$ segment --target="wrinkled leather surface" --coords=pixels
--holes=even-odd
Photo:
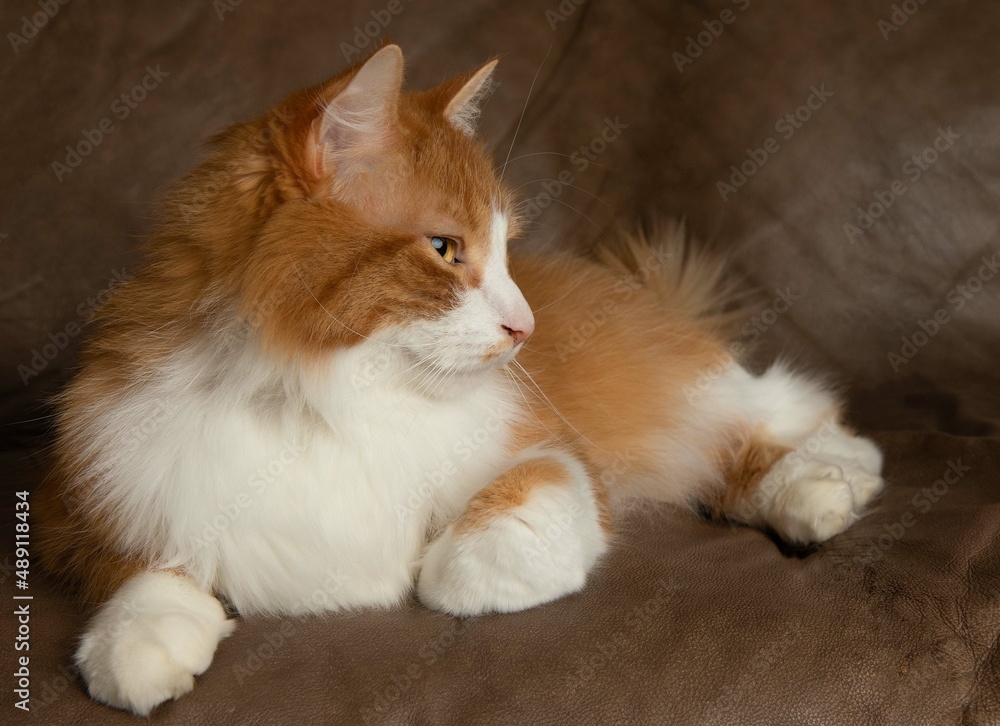
[[[533,77],[538,74],[505,174],[529,200],[545,204],[543,180],[574,174],[519,244],[589,250],[604,230],[621,221],[654,214],[687,216],[691,231],[733,254],[734,266],[761,290],[765,307],[782,291],[792,302],[787,311],[747,323],[764,356],[780,351],[839,378],[853,390],[852,418],[886,449],[889,490],[871,516],[811,554],[785,552],[763,534],[664,509],[632,513],[617,548],[583,593],[525,613],[457,621],[418,607],[302,620],[255,619],[242,622],[190,696],[156,710],[152,723],[419,723],[1000,724],[1000,406],[995,368],[1000,352],[1000,279],[968,283],[998,250],[1000,11],[985,2],[928,2],[883,39],[893,4],[858,0],[824,3],[631,0],[562,4],[566,19],[549,26],[558,2],[402,2],[384,32],[405,48],[410,85],[422,88],[501,53],[500,83],[482,115],[481,131],[504,161]],[[342,45],[388,3],[243,2],[222,15],[208,0],[141,4],[73,0],[16,52],[1,43],[0,314],[0,435],[4,439],[4,585],[11,592],[12,491],[37,485],[48,410],[37,403],[64,382],[82,335],[69,334],[111,279],[133,269],[157,193],[198,161],[200,141],[229,123],[255,115],[293,87],[321,80],[345,65]],[[127,723],[132,719],[90,702],[69,668],[81,610],[33,570],[32,670],[34,718],[40,723]],[[60,182],[50,166],[106,116],[116,128]],[[851,240],[843,228],[896,182],[905,190],[869,230]],[[169,74],[122,120],[111,105],[147,73],[147,65]],[[734,19],[680,72],[674,57],[726,9]],[[566,156],[599,137],[608,119],[627,126],[585,170]],[[777,145],[746,183],[723,199],[717,187],[731,169]],[[948,319],[896,369],[889,359],[942,308]],[[933,144],[941,129],[958,135],[914,181],[906,161]],[[789,137],[774,125],[818,91],[828,96]],[[37,2],[11,2],[0,8],[0,31],[17,33]],[[18,372],[53,334],[59,345],[25,386]],[[4,615],[1,649],[12,665],[13,618]],[[10,676],[4,675],[3,720],[25,720],[10,706]],[[935,483],[949,471],[962,473],[953,484]]]

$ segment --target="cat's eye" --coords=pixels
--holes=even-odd
[[[445,261],[451,264],[456,261],[457,249],[457,245],[456,241],[450,238],[439,236],[434,236],[430,238],[431,244],[434,248],[441,256]]]

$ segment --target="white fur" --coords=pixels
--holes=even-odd
[[[103,606],[88,626],[76,655],[76,662],[87,683],[91,696],[101,702],[145,716],[160,702],[178,697],[192,690],[195,676],[204,672],[210,664],[218,643],[233,631],[236,621],[227,620],[220,601],[202,591],[188,578],[167,572],[150,572],[137,576],[128,582]]]
[[[519,610],[577,590],[607,546],[586,472],[578,461],[556,452],[572,474],[573,486],[538,486],[526,503],[482,529],[457,536],[452,525],[472,496],[512,465],[509,448],[512,428],[523,414],[521,394],[499,370],[517,351],[503,325],[530,332],[532,312],[505,270],[507,218],[495,214],[483,285],[438,319],[389,330],[330,356],[323,364],[298,367],[267,358],[255,338],[222,329],[180,348],[151,375],[79,415],[70,434],[89,461],[91,477],[101,481],[88,505],[113,516],[121,549],[142,554],[161,567],[183,569],[190,581],[161,573],[137,577],[108,603],[91,624],[77,657],[94,698],[141,713],[189,689],[230,627],[208,590],[225,595],[241,612],[295,614],[400,603],[409,593],[421,567],[418,594],[428,605],[459,614]],[[640,456],[636,490],[678,503],[690,500],[718,473],[705,451],[718,450],[736,423],[763,424],[809,461],[783,463],[766,500],[750,516],[796,540],[818,541],[845,527],[881,486],[879,452],[869,443],[838,430],[810,451],[811,439],[831,415],[834,399],[820,386],[777,367],[757,378],[734,366],[716,376],[692,400],[680,432],[654,431],[623,457]],[[146,610],[108,638],[128,602],[141,602]]]
[[[487,304],[496,311],[501,325],[530,333],[534,327],[534,320],[532,312],[521,292],[508,273],[506,257],[509,221],[506,215],[498,211],[494,211],[491,219],[490,234],[490,252],[485,265],[481,292]]]
[[[735,364],[725,370],[707,391],[701,406],[703,410],[728,411],[731,422],[742,422],[752,427],[761,427],[776,441],[793,449],[764,478],[736,516],[749,524],[772,528],[786,540],[800,544],[809,544],[822,542],[841,532],[859,518],[864,508],[883,488],[881,453],[870,440],[849,434],[836,422],[836,398],[818,382],[791,372],[779,363],[757,378]]]
[[[509,426],[517,420],[519,396],[497,367],[514,356],[509,337],[502,327],[506,311],[528,306],[506,272],[506,218],[496,214],[485,278],[491,293],[476,290],[440,319],[384,331],[377,337],[335,354],[322,367],[298,368],[271,361],[261,353],[253,334],[223,348],[215,337],[181,349],[154,375],[93,410],[75,432],[97,456],[91,470],[105,480],[90,506],[119,515],[121,547],[140,552],[164,567],[182,568],[202,586],[223,592],[242,612],[302,613],[357,606],[388,606],[400,602],[410,589],[428,528],[440,527],[459,514],[466,501],[508,466]],[[485,361],[485,354],[503,343],[508,351],[497,360]],[[145,432],[137,443],[134,431]]]
[[[481,528],[456,534],[455,525],[450,525],[429,547],[423,560],[417,590],[419,598],[427,606],[456,615],[476,615],[488,612],[510,612],[526,609],[582,589],[591,568],[608,547],[608,539],[599,522],[599,513],[590,480],[583,466],[570,456],[558,452],[534,451],[520,457],[524,461],[535,456],[553,457],[560,461],[570,477],[570,484],[557,483],[533,487],[526,502],[501,514]]]
[[[85,678],[97,699],[140,712],[192,688],[192,676],[206,666],[222,633],[208,628],[210,589],[225,595],[242,613],[301,613],[398,604],[410,591],[429,532],[439,531],[460,514],[470,497],[510,466],[509,433],[520,414],[518,394],[497,367],[512,358],[514,347],[502,326],[508,313],[531,314],[505,269],[506,220],[497,221],[487,268],[488,292],[474,291],[440,320],[393,329],[331,356],[322,366],[296,367],[263,356],[255,336],[224,329],[180,349],[153,374],[82,414],[73,431],[83,452],[94,452],[90,473],[101,481],[88,505],[112,516],[120,548],[142,554],[161,567],[182,569],[191,579],[181,586],[164,574],[146,575],[130,583],[94,618],[80,655]],[[150,602],[160,597],[167,609],[191,602],[195,614],[167,620],[174,630],[149,633],[145,616],[129,624],[125,661],[135,669],[117,667],[127,641],[100,636],[116,623],[122,600]],[[177,660],[162,653],[167,637],[178,639]],[[505,355],[487,361],[500,344],[508,346]]]

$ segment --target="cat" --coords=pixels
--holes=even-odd
[[[732,309],[722,263],[687,244],[679,225],[627,236],[592,258],[527,253],[508,258],[508,243],[521,229],[515,201],[474,132],[482,100],[491,87],[496,60],[430,90],[404,93],[402,51],[388,45],[322,85],[291,94],[269,113],[219,134],[208,157],[168,196],[141,270],[114,290],[82,355],[80,371],[59,398],[53,468],[36,495],[42,563],[96,607],[74,658],[93,699],[141,715],[190,690],[234,625],[219,597],[241,614],[298,615],[402,603],[412,592],[429,608],[459,616],[520,611],[579,591],[614,539],[616,510],[635,497],[706,509],[716,516],[773,531],[787,542],[811,546],[844,531],[883,487],[881,451],[842,423],[841,402],[823,383],[778,364],[755,376],[732,355],[726,335]]]

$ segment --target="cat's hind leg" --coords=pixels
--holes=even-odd
[[[474,615],[489,612],[511,612],[526,609],[580,590],[596,561],[608,548],[610,527],[605,500],[583,464],[564,452],[543,450],[532,452],[476,494],[459,517],[431,542],[424,554],[416,594],[426,606],[457,615]]]
[[[805,545],[822,542],[842,532],[860,517],[865,508],[885,486],[881,476],[882,454],[872,441],[856,435],[840,421],[840,404],[828,390],[816,382],[776,365],[757,378],[740,369],[732,371],[723,387],[740,403],[739,413],[742,429],[730,449],[723,454],[724,488],[714,505],[719,514],[754,526],[770,528],[788,542]]]

